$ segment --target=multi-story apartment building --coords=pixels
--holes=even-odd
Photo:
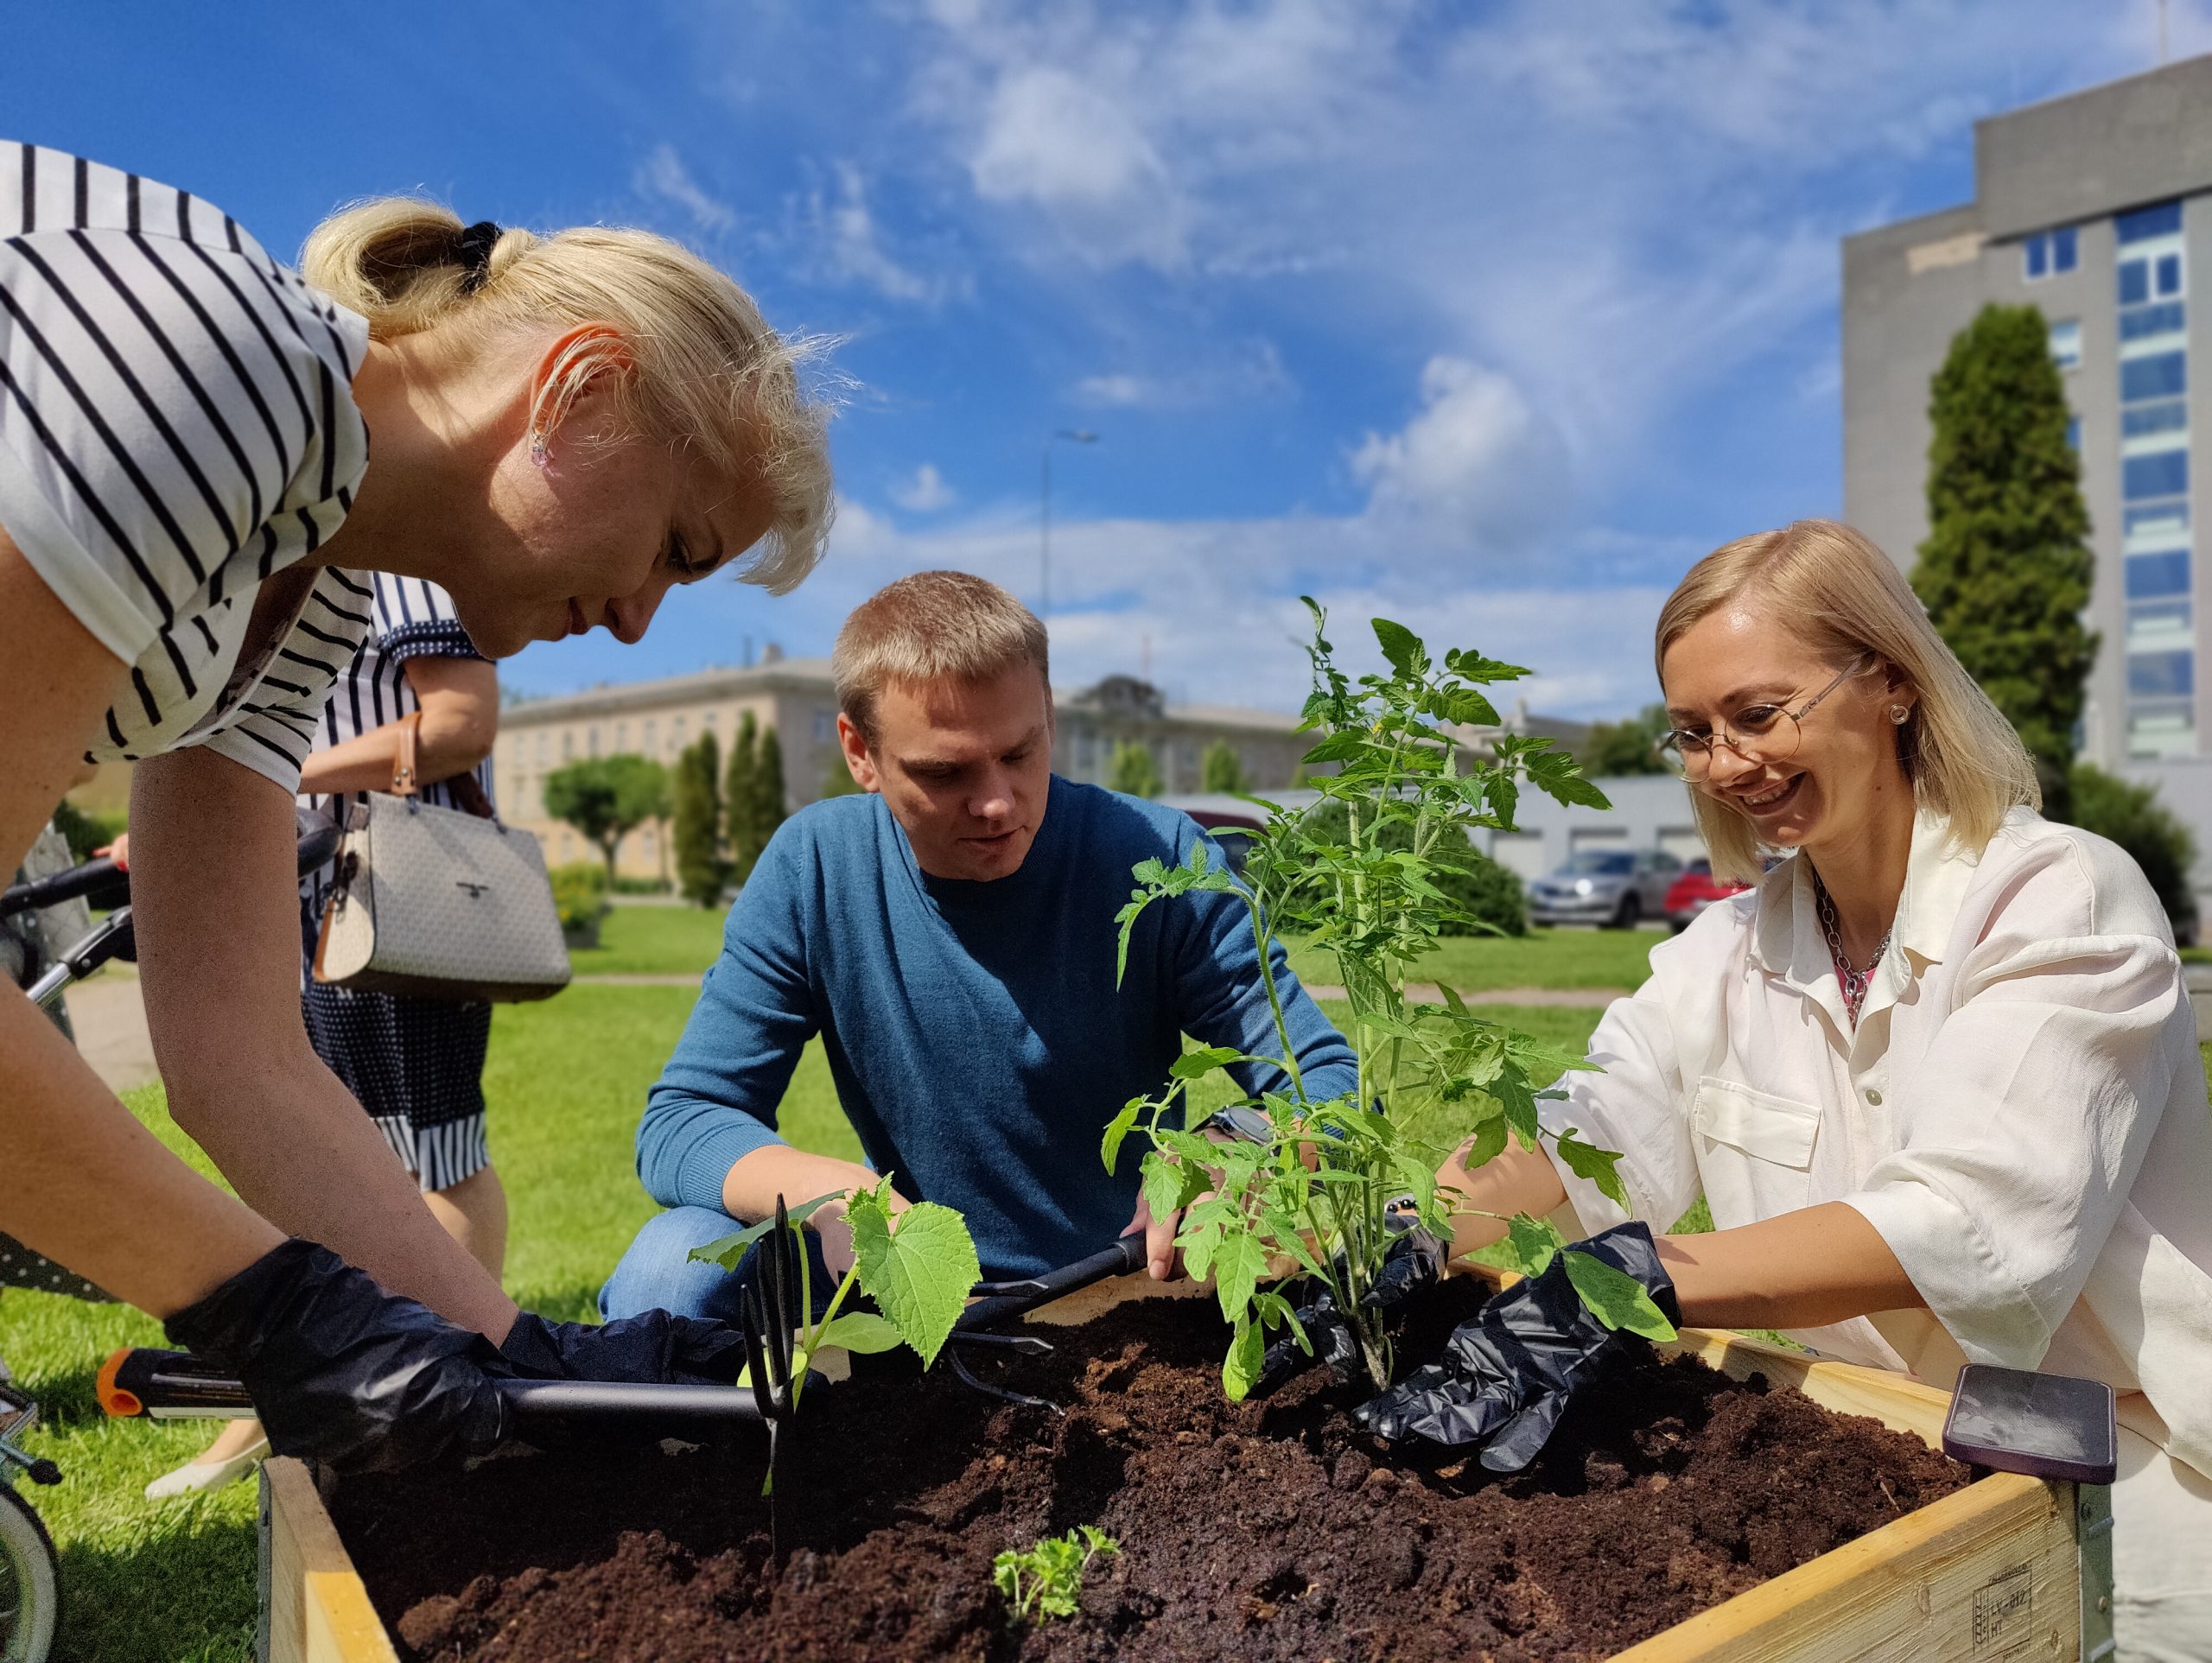
[[[747,713],[760,731],[775,730],[783,756],[786,803],[794,809],[821,797],[833,769],[842,771],[836,734],[836,704],[827,659],[785,659],[772,652],[755,668],[716,670],[661,680],[601,687],[572,695],[517,702],[504,707],[493,762],[496,790],[505,816],[538,835],[554,862],[585,858],[591,853],[577,833],[545,816],[541,792],[544,777],[568,763],[591,757],[637,753],[669,765],[703,733],[715,733],[724,756]],[[1169,792],[1196,792],[1202,785],[1204,753],[1216,741],[1227,742],[1236,752],[1246,779],[1260,787],[1287,784],[1311,739],[1298,733],[1295,715],[1230,707],[1172,704],[1150,683],[1116,676],[1085,689],[1056,689],[1057,736],[1052,767],[1064,777],[1103,784],[1116,745],[1129,740],[1148,747]],[[629,835],[617,854],[625,874],[658,877],[664,868],[659,828],[647,826]]]
[[[1975,130],[1975,200],[1851,237],[1843,243],[1843,365],[1846,516],[1909,569],[1925,536],[1929,384],[1954,336],[1986,302],[2036,303],[2049,321],[2051,354],[2064,373],[2097,564],[2088,620],[2101,638],[2082,735],[2086,757],[2160,786],[2167,803],[2200,828],[2212,825],[2212,692],[2195,673],[2207,641],[2196,600],[2208,569],[2193,524],[2196,439],[2212,429],[2202,355],[2212,347],[2203,298],[2212,289],[2212,57],[2204,57],[1979,122]]]

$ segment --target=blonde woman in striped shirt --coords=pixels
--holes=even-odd
[[[172,1337],[240,1371],[276,1446],[352,1465],[390,1464],[486,1444],[499,1431],[493,1377],[505,1372],[621,1378],[731,1376],[732,1336],[661,1318],[629,1330],[575,1330],[518,1312],[492,1277],[440,1228],[377,1130],[309,1048],[299,1018],[291,801],[324,699],[368,632],[372,570],[436,581],[487,656],[599,626],[635,642],[671,589],[725,567],[777,593],[800,581],[818,555],[831,501],[821,414],[802,393],[793,354],[734,282],[669,242],[642,233],[585,228],[540,238],[412,201],[370,202],[321,225],[295,274],[207,201],[133,175],[34,145],[0,145],[0,657],[12,676],[0,714],[0,871],[17,864],[85,754],[135,759],[133,877],[143,993],[172,1111],[238,1190],[234,1202],[161,1149],[15,988],[0,993],[0,1228],[167,1322]]]

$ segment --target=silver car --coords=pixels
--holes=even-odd
[[[1614,928],[1632,928],[1644,918],[1662,917],[1668,890],[1683,868],[1681,860],[1661,850],[1592,849],[1577,852],[1561,868],[1529,884],[1529,916],[1532,924],[1586,924]]]

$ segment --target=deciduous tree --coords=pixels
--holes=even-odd
[[[665,814],[669,787],[666,771],[658,764],[641,756],[626,754],[575,761],[546,777],[543,797],[548,814],[570,825],[601,850],[611,888],[614,874],[616,851],[622,837],[639,825]]]
[[[1250,790],[1239,758],[1234,748],[1226,740],[1217,740],[1207,746],[1203,757],[1202,790],[1211,793],[1241,793]]]
[[[1164,793],[1166,787],[1151,749],[1138,740],[1117,741],[1110,758],[1108,781],[1109,789],[1128,795],[1156,798]]]

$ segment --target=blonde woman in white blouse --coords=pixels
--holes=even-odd
[[[1546,1122],[1621,1152],[1629,1214],[1539,1150],[1442,1173],[1466,1198],[1454,1249],[1465,1253],[1503,1234],[1492,1216],[1553,1214],[1575,1236],[1639,1219],[1658,1231],[1706,1197],[1714,1232],[1657,1238],[1658,1257],[1688,1323],[1779,1329],[1828,1356],[1901,1370],[1946,1387],[1966,1361],[2099,1378],[2119,1392],[2122,1460],[2114,1494],[2118,1634],[2126,1659],[2212,1658],[2212,1120],[2195,1023],[2166,918],[2139,867],[2109,841],[2041,818],[2034,768],[2015,734],[1942,642],[1891,561],[1847,526],[1810,520],[1729,543],[1694,566],[1661,613],[1656,656],[1674,733],[1716,871],[1757,883],[1652,952],[1651,979],[1606,1012],[1589,1051],[1604,1073],[1571,1075]],[[1761,849],[1794,853],[1762,877]]]

